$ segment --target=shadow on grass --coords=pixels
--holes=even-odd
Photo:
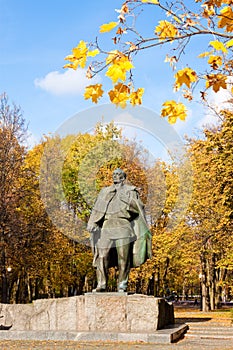
[[[177,324],[188,323],[205,322],[207,322],[211,320],[213,318],[207,317],[201,317],[203,318],[199,317],[176,317],[175,319],[175,323]]]

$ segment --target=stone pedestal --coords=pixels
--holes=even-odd
[[[152,333],[174,323],[174,316],[173,305],[167,302],[162,298],[158,298],[138,294],[128,295],[125,293],[89,293],[80,296],[65,298],[36,300],[31,304],[24,305],[14,304],[0,304],[0,316],[4,316],[0,319],[0,323],[4,325],[12,325],[11,330],[24,331],[72,331],[81,332],[85,331],[94,332],[143,333],[143,332]]]

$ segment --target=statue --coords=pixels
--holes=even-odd
[[[130,268],[139,266],[145,262],[148,258],[151,258],[151,235],[146,222],[143,203],[140,199],[139,194],[135,186],[125,184],[126,174],[122,169],[116,169],[113,173],[113,185],[103,188],[100,192],[93,207],[90,218],[87,225],[87,229],[91,234],[91,243],[94,256],[93,261],[93,266],[96,267],[97,281],[97,288],[92,292],[105,292],[107,287],[108,272],[108,268],[118,266],[119,273],[118,280],[118,292],[126,292]]]

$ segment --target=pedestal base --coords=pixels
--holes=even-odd
[[[140,341],[151,342],[156,342],[156,339],[168,339],[165,341],[170,342],[182,334],[186,327],[174,327],[174,314],[173,305],[167,302],[162,298],[137,294],[129,295],[126,293],[86,293],[85,295],[66,298],[37,300],[30,304],[25,305],[15,304],[0,304],[0,309],[1,323],[4,325],[13,325],[9,331],[0,331],[0,339],[24,339],[28,336],[32,339],[39,339],[36,337],[46,337],[50,339],[62,337],[78,340]]]

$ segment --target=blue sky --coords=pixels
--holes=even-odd
[[[88,42],[94,40],[101,24],[116,20],[117,14],[114,10],[121,7],[122,1],[115,0],[87,1],[71,0],[67,2],[60,0],[0,0],[1,11],[0,16],[0,93],[6,92],[10,100],[21,106],[27,123],[33,139],[38,142],[42,135],[55,132],[64,121],[76,114],[88,108],[93,107],[92,103],[83,99],[83,89],[86,82],[84,71],[72,72],[62,68],[65,63],[64,57],[71,53],[71,49],[82,39]],[[179,96],[172,91],[173,73],[168,64],[163,62],[168,48],[157,49],[146,51],[138,55],[135,61],[135,75],[136,87],[145,87],[144,106],[159,114],[162,103],[168,99],[179,100]],[[189,107],[189,115],[186,122],[178,122],[174,128],[181,138],[184,134],[193,135],[206,118],[203,109],[195,103]],[[139,20],[139,27],[147,34],[153,35],[153,29],[162,15],[150,6]],[[190,66],[199,52],[205,51],[203,43],[199,40],[198,45],[193,43],[191,52],[186,52],[183,68],[188,62]],[[112,33],[101,35],[101,43],[107,46],[107,40],[111,40]],[[96,81],[106,81],[104,75],[100,75]],[[106,103],[108,97],[104,97],[101,103]]]

